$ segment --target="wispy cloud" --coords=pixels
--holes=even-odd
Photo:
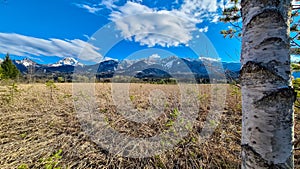
[[[94,14],[102,9],[101,7],[86,5],[88,4],[74,4],[78,7],[86,10],[89,12]]]
[[[202,56],[198,58],[200,59],[200,60],[204,62],[220,62],[221,60],[221,58],[205,57]]]
[[[203,28],[201,28],[200,27],[199,32],[208,32],[208,28],[210,27],[207,26]]]
[[[148,57],[150,58],[148,59],[153,60],[160,59],[161,58],[160,55],[156,54],[154,54]]]
[[[193,23],[194,21],[189,19],[187,16],[180,16],[182,13],[163,10],[157,11],[144,5],[137,3],[131,2],[127,2],[124,6],[120,7],[117,11],[113,11],[110,16],[110,19],[116,24],[117,28],[121,31],[122,35],[125,39],[138,42],[142,45],[146,45],[152,47],[158,45],[165,47],[176,46],[188,43],[192,38],[192,37],[190,32],[196,29]]]
[[[27,36],[13,33],[0,33],[0,53],[5,54],[8,52],[11,54],[19,56],[28,56],[26,57],[35,56],[49,56],[68,57],[81,58],[79,59],[90,61],[98,61],[102,59],[102,55],[97,51],[100,49],[86,42],[79,39],[68,40],[56,39],[57,38],[44,39]]]
[[[123,37],[128,40],[138,42],[142,45],[146,45],[150,47],[157,45],[165,47],[178,46],[181,44],[186,45],[193,38],[191,35],[193,31],[198,30],[201,32],[208,32],[208,27],[206,26],[200,29],[195,25],[203,23],[204,20],[213,23],[218,22],[220,13],[223,7],[229,5],[229,0],[185,0],[181,3],[179,8],[168,9],[161,9],[148,6],[138,0],[126,1],[122,3],[117,0],[103,0],[100,5],[111,10],[109,17],[110,20],[116,24],[117,29],[121,31]],[[175,0],[170,3],[179,3]]]
[[[91,36],[91,37],[85,34],[83,36],[88,40],[96,40],[96,38]]]

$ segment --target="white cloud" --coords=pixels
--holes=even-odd
[[[48,56],[69,57],[73,57],[77,58],[81,52],[80,59],[85,60],[94,61],[98,61],[102,59],[102,55],[97,51],[100,49],[86,42],[79,39],[67,40],[56,39],[54,38],[48,39],[44,39],[27,36],[22,35],[13,33],[0,33],[0,51],[4,54],[8,52],[11,54],[19,56],[25,56],[30,57],[31,55],[36,56]]]
[[[94,14],[102,9],[102,8],[96,6],[92,6],[85,4],[75,4],[77,7],[85,9],[89,12]]]
[[[153,60],[160,59],[161,58],[160,55],[156,54],[154,54],[148,57],[150,58],[148,59]]]
[[[151,14],[137,15],[132,16],[119,20],[114,20],[118,29],[121,30],[123,37],[128,40],[132,40],[138,42],[142,45],[146,45],[152,47],[156,45],[164,46],[177,46],[180,44],[185,44],[193,37],[190,35],[190,31],[195,28],[184,20],[182,20],[173,16],[162,14],[157,14],[149,13]],[[143,20],[143,22],[139,21]]]
[[[218,8],[217,0],[185,0],[181,8],[181,12],[182,11],[186,13],[192,14],[198,12],[203,13],[212,12],[216,12]]]
[[[220,9],[229,3],[229,0],[184,0],[180,7],[175,9],[165,9],[151,8],[148,6],[141,4],[142,0],[137,0],[125,1],[125,4],[118,6],[117,0],[103,0],[100,5],[104,6],[112,11],[110,12],[109,19],[115,23],[117,27],[117,29],[121,31],[123,37],[128,40],[138,42],[142,45],[146,45],[150,47],[157,45],[165,47],[184,45],[187,45],[192,38],[191,33],[196,30],[199,30],[196,25],[203,23],[204,20],[214,23],[219,21],[219,15]],[[199,29],[204,32],[208,30],[208,27],[204,29]]]
[[[212,20],[211,21],[212,23],[216,23],[219,22],[220,16],[216,14],[217,15],[214,15]]]
[[[208,26],[207,26],[203,28],[201,28],[200,27],[199,32],[204,32],[204,33],[208,32]]]
[[[177,46],[181,44],[186,44],[192,37],[190,32],[196,29],[195,24],[195,20],[189,18],[182,13],[178,11],[171,11],[163,10],[157,11],[146,6],[137,3],[131,2],[127,2],[124,6],[120,7],[118,11],[113,11],[110,16],[110,19],[115,23],[117,27],[121,32],[123,37],[128,40],[132,40],[138,42],[142,45],[146,45],[152,47],[158,45],[165,47],[173,46]]]
[[[199,57],[200,60],[204,62],[220,62],[221,60],[221,58],[215,58],[209,57],[205,57],[201,56],[203,57]]]
[[[91,38],[87,35],[85,34],[83,36],[88,40]]]
[[[102,5],[106,7],[108,9],[113,10],[114,8],[118,8],[117,7],[114,3],[118,1],[119,0],[102,0],[101,4],[99,5]]]
[[[96,38],[92,36],[91,37],[85,34],[83,36],[88,40],[94,40],[92,41],[96,40]]]
[[[118,61],[118,59],[113,58],[105,56],[101,61],[101,62],[113,60],[114,61]]]

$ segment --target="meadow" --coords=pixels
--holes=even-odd
[[[0,89],[0,168],[6,169],[15,168],[23,169],[32,168],[62,169],[67,168],[181,168],[240,168],[241,158],[240,154],[241,126],[241,96],[239,88],[233,85],[221,84],[197,84],[197,90],[183,91],[197,97],[197,115],[187,134],[173,147],[150,157],[124,157],[120,154],[112,153],[98,144],[91,136],[96,133],[86,132],[84,125],[97,125],[85,118],[90,114],[79,113],[75,105],[80,98],[74,95],[74,87],[72,83],[59,83],[55,84],[1,84]],[[129,100],[134,108],[140,112],[146,112],[153,104],[164,109],[156,109],[162,112],[155,116],[147,114],[147,122],[141,123],[128,120],[118,112],[118,105],[113,101],[112,88],[119,89],[125,84],[97,83],[95,87],[95,102],[97,114],[103,116],[110,127],[119,132],[135,138],[144,138],[151,137],[169,130],[177,123],[180,116],[180,110],[189,103],[182,102],[181,89],[176,85],[142,84],[138,83],[128,84],[128,98],[120,98]],[[295,108],[295,168],[300,167],[300,137],[299,110]],[[218,117],[211,116],[211,110],[216,108],[213,99],[225,104],[218,113]],[[214,126],[210,136],[203,140],[203,129],[207,124]],[[226,96],[216,97],[214,92],[219,91]],[[88,84],[76,84],[84,88]],[[118,96],[120,93],[114,94]]]

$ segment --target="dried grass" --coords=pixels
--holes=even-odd
[[[199,133],[203,127],[204,122],[211,107],[210,100],[211,85],[199,85],[199,115],[194,126],[189,134],[178,144],[174,148],[154,157],[142,158],[128,158],[111,154],[93,142],[87,134],[82,130],[80,122],[74,108],[72,94],[72,84],[56,84],[58,89],[54,91],[52,100],[48,88],[43,84],[24,84],[19,85],[20,91],[15,95],[13,100],[8,103],[5,95],[7,88],[1,85],[0,95],[0,168],[16,168],[22,164],[26,164],[30,168],[45,168],[45,159],[52,157],[54,153],[61,149],[62,151],[62,158],[57,160],[56,166],[63,168],[176,168],[240,168],[241,109],[240,93],[232,86],[227,86],[226,106],[221,115],[221,122],[216,129],[211,137],[203,143],[198,139]],[[154,122],[150,122],[146,124],[141,124],[129,121],[116,112],[116,106],[113,104],[111,96],[111,84],[104,84],[100,83],[96,85],[97,95],[97,100],[99,113],[106,115],[111,126],[120,132],[136,137],[149,137],[168,129],[166,123],[174,118],[170,116],[173,110],[180,107],[179,91],[176,85],[131,84],[129,93],[132,101],[136,109],[143,110],[150,106],[149,97],[150,92],[154,90],[161,90],[167,97],[164,113]],[[295,132],[295,147],[300,147],[299,129],[300,127],[298,109],[294,119],[296,119]],[[295,152],[295,162],[296,166],[300,167],[300,153],[297,149]]]

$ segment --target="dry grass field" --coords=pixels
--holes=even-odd
[[[0,169],[51,168],[80,168],[84,169],[93,168],[195,168],[240,168],[241,109],[240,92],[235,86],[223,85],[218,89],[226,88],[226,100],[224,109],[220,114],[220,123],[216,124],[216,128],[211,136],[203,141],[199,137],[211,108],[211,98],[218,99],[211,96],[213,85],[198,85],[198,91],[191,91],[197,95],[198,109],[196,120],[189,132],[175,147],[155,156],[143,158],[133,158],[112,154],[94,142],[83,129],[79,116],[74,107],[74,98],[71,84],[55,84],[56,88],[52,90],[44,84],[19,84],[14,87],[0,86]],[[111,94],[111,84],[99,83],[96,86],[96,100],[98,113],[105,116],[107,122],[115,130],[138,138],[150,137],[167,130],[175,123],[178,115],[174,114],[175,110],[180,110],[182,106],[179,99],[180,91],[177,85],[130,84],[129,93],[129,98],[135,109],[142,111],[147,110],[151,104],[155,102],[152,98],[161,94],[164,98],[163,103],[159,102],[155,103],[164,106],[163,113],[155,120],[148,123],[138,123],[128,120],[117,113]],[[296,109],[295,120],[295,148],[300,147],[300,137],[299,111]],[[300,167],[300,153],[298,148],[295,152],[295,161],[296,167]],[[151,95],[151,91],[158,91],[155,96]]]

